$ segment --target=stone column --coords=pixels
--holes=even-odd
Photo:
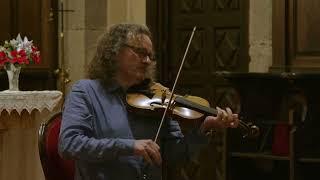
[[[268,72],[269,68],[272,64],[272,0],[250,0],[249,21],[249,55],[251,59],[249,66],[249,72]]]

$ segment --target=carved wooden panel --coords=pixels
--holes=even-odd
[[[183,0],[185,1],[180,1],[182,2],[178,4],[179,9],[181,13],[194,13],[198,12],[200,13],[204,11],[204,0]]]
[[[178,1],[166,1],[162,6],[168,6],[168,11],[163,11],[168,19],[164,19],[164,24],[169,24],[164,29],[162,36],[163,38],[159,39],[161,48],[157,50],[166,58],[164,59],[159,59],[161,71],[164,71],[160,75],[164,81],[172,81],[176,74],[184,54],[193,28],[197,27],[196,31],[186,58],[183,71],[186,76],[191,75],[198,80],[208,76],[212,72],[224,70],[231,71],[247,71],[248,67],[248,50],[247,27],[244,23],[247,19],[246,5],[247,1],[229,0],[216,0],[212,1],[206,0],[197,1],[191,0],[182,0]],[[159,33],[155,34],[157,38]]]
[[[221,70],[231,70],[236,69],[238,65],[239,65],[241,60],[239,57],[239,52],[241,48],[240,45],[240,30],[238,29],[217,29],[215,33],[216,37],[215,45],[216,51],[215,55],[216,59],[216,69]]]
[[[205,59],[205,35],[203,31],[199,28],[199,32],[195,33],[192,43],[190,45],[189,50],[185,59],[183,68],[180,75],[181,79],[180,83],[184,82],[188,78],[187,83],[191,83],[196,82],[204,84],[203,80],[200,80],[204,73],[208,72],[208,66]],[[175,41],[178,43],[172,44],[172,50],[171,48],[172,53],[171,60],[167,67],[165,68],[169,70],[168,75],[171,82],[177,74],[189,40],[192,30],[193,29],[188,28],[184,28],[176,31],[176,36]],[[193,81],[194,79],[198,79],[197,81]],[[192,86],[195,87],[197,86]]]
[[[195,34],[192,42],[190,45],[188,53],[185,60],[184,69],[186,71],[190,71],[197,72],[201,71],[200,68],[204,66],[205,61],[204,57],[205,39],[205,35],[203,31],[204,30],[198,29],[197,33]],[[177,53],[173,53],[177,56],[173,60],[172,64],[174,69],[175,69],[180,66],[181,61],[186,49],[186,47],[190,38],[192,29],[180,29],[182,30],[177,30],[177,35],[178,33],[176,44],[178,45],[177,47]],[[181,46],[179,46],[180,43]]]
[[[216,0],[215,3],[216,1],[215,5],[215,9],[220,10],[228,10],[232,9],[230,10],[238,9],[240,8],[240,4],[239,0]]]

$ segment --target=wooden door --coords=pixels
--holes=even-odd
[[[248,0],[159,0],[157,1],[147,1],[147,22],[153,33],[154,39],[154,43],[157,55],[158,73],[160,82],[171,88],[173,84],[194,25],[197,29],[189,49],[177,86],[177,92],[183,95],[189,94],[203,97],[210,101],[212,107],[218,105],[221,107],[233,105],[235,92],[226,81],[217,76],[219,71],[243,72],[247,72],[249,60],[248,55]],[[213,138],[207,146],[198,152],[199,156],[193,159],[182,167],[171,171],[171,168],[166,169],[165,175],[165,179],[225,179],[225,160],[223,135],[218,133],[214,135],[221,138]]]
[[[320,1],[316,0],[273,0],[273,65],[271,71],[303,72],[319,73],[320,69],[320,17],[319,15]]]
[[[0,21],[1,25],[0,32],[0,38],[1,46],[5,40],[16,38],[17,34],[20,33],[22,37],[27,36],[29,40],[33,40],[33,43],[40,48],[41,56],[42,59],[40,64],[26,66],[22,68],[20,76],[20,90],[49,90],[56,89],[56,78],[53,73],[58,65],[58,42],[57,25],[58,19],[54,9],[57,9],[58,0],[0,0]],[[0,72],[0,90],[8,89],[7,77],[6,72],[2,69]]]

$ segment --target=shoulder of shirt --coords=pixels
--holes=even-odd
[[[97,89],[95,88],[100,88],[100,84],[98,80],[88,79],[82,79],[77,81],[73,84],[72,89],[77,88],[86,89],[90,88]]]
[[[72,85],[75,86],[89,86],[100,83],[96,80],[90,79],[81,79],[77,81]]]

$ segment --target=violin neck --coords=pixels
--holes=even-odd
[[[188,108],[195,110],[206,115],[217,115],[218,111],[216,109],[201,105],[197,103],[191,101],[183,97],[179,97],[179,96],[175,98],[175,102],[182,105],[187,107]],[[243,129],[243,137],[257,137],[259,134],[259,128],[251,123],[246,123],[241,120],[239,122],[239,126],[242,131]]]
[[[186,99],[187,98],[179,97],[180,96],[176,97],[174,101],[179,104],[186,106],[188,108],[199,111],[200,112],[207,115],[217,115],[218,111],[216,109],[205,106],[199,104]]]

